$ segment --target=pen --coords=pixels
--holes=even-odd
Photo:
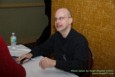
[[[30,60],[32,59],[30,58],[25,58],[21,60],[20,63],[21,64],[22,64],[29,61]]]

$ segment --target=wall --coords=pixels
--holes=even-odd
[[[81,33],[88,39],[90,48],[91,48],[93,55],[94,60],[93,65],[93,70],[97,70],[101,71],[102,70],[110,71],[113,73],[109,74],[106,73],[102,75],[100,74],[93,74],[92,77],[113,77],[113,74],[115,70],[115,60],[114,62],[115,56],[115,0],[52,0],[52,33],[56,32],[55,31],[54,26],[54,14],[56,10],[57,9],[61,7],[65,7],[69,8],[72,12],[73,18],[74,19],[73,24],[73,28],[80,32]]]
[[[44,0],[1,0],[0,3],[0,35],[4,38],[8,45],[10,41],[10,36],[12,32],[15,32],[17,36],[18,40],[17,42],[20,43],[29,43],[35,41],[36,41],[37,38],[39,38],[42,32],[47,25],[48,23],[48,19],[46,15],[45,14],[45,7]]]

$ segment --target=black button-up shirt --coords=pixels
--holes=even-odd
[[[90,50],[88,46],[88,43],[85,37],[76,31],[72,29],[71,30],[66,38],[63,38],[61,34],[58,32],[57,32],[49,38],[46,42],[41,45],[36,47],[33,49],[32,50],[33,57],[40,56],[40,55],[45,56],[50,55],[48,54],[52,53],[54,54],[54,58],[56,61],[56,65],[55,67],[59,69],[61,69],[65,71],[72,72],[72,70],[74,70],[73,74],[74,73],[78,75],[83,74],[80,72],[76,72],[80,70],[85,70],[89,68],[89,61],[91,61],[90,57],[88,57],[92,55],[88,53],[90,52]]]

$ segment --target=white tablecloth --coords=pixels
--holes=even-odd
[[[42,56],[38,57],[37,57],[31,60],[26,63],[25,63],[21,65],[25,68],[26,72],[26,77],[79,77],[77,75],[63,71],[55,68],[48,68],[44,70],[40,68],[42,67],[39,66],[39,62],[42,57]],[[17,44],[16,49],[12,49],[9,45],[8,47],[11,55],[14,56],[20,56],[27,53],[31,51],[31,50],[23,45],[18,45]]]
[[[63,71],[55,68],[51,68],[41,69],[40,65],[39,67],[39,62],[42,57],[39,57],[35,58],[28,62],[23,64],[24,69],[25,68],[27,75],[26,77],[79,77],[74,74]]]

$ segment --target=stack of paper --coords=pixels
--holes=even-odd
[[[16,48],[14,49],[11,48],[11,46],[8,46],[8,48],[10,52],[11,56],[20,56],[27,53],[31,51],[32,50],[27,47],[21,44],[20,45],[16,45]]]

